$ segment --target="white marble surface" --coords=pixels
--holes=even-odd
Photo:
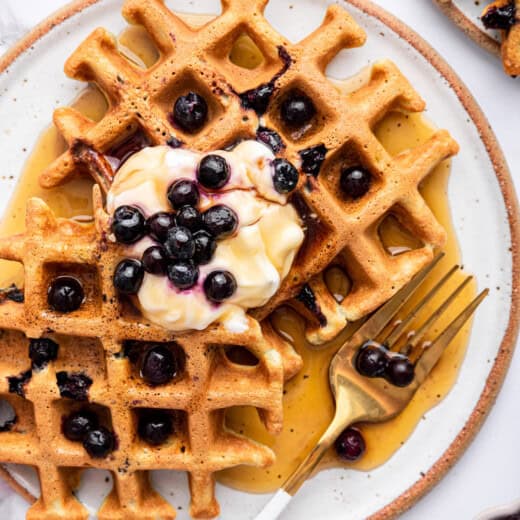
[[[520,497],[520,465],[518,461],[518,438],[520,434],[520,415],[517,404],[520,393],[520,350],[515,357],[510,371],[498,400],[482,430],[464,456],[437,487],[401,518],[409,520],[471,519],[488,507],[510,502]],[[485,112],[503,148],[518,190],[520,186],[520,148],[518,134],[520,127],[520,79],[513,80],[503,75],[499,61],[488,55],[451,25],[432,4],[431,0],[374,0],[406,22],[424,37],[454,68],[473,93]],[[0,15],[0,54],[25,31],[63,4],[64,0],[1,0]],[[0,480],[0,518],[17,520],[22,518],[27,507],[23,499],[13,493]]]

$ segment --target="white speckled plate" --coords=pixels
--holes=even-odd
[[[487,30],[483,25],[480,19],[483,10],[492,0],[477,1],[473,0],[433,0],[448,17],[471,38],[479,45],[498,57],[500,56],[500,32],[495,30]]]
[[[449,129],[461,146],[461,152],[454,160],[449,192],[455,227],[459,237],[465,266],[492,292],[478,311],[467,356],[457,384],[447,398],[427,415],[407,442],[387,463],[369,474],[338,469],[323,472],[309,482],[283,515],[284,519],[341,518],[362,519],[374,514],[379,518],[389,518],[403,511],[440,479],[457,459],[478,430],[498,391],[509,363],[518,325],[518,273],[513,273],[513,261],[518,262],[518,213],[514,192],[499,146],[474,100],[452,71],[430,47],[408,28],[367,1],[351,0],[344,4],[368,33],[368,44],[361,49],[342,52],[328,69],[334,77],[347,77],[377,59],[388,57],[395,61],[428,103],[428,115],[438,126]],[[67,79],[62,72],[63,63],[76,46],[97,26],[102,25],[117,33],[126,25],[120,15],[121,0],[78,0],[32,33],[9,53],[0,64],[0,128],[3,171],[0,180],[0,207],[6,207],[28,154],[40,132],[51,120],[53,109],[72,100],[83,85]],[[266,12],[273,25],[292,40],[300,39],[318,25],[329,2],[325,0],[272,0]],[[267,496],[242,494],[219,485],[217,491],[223,518],[233,520],[253,518],[267,500]],[[165,471],[153,473],[153,483],[176,507],[180,506],[179,519],[186,519],[189,499],[186,475]],[[111,487],[104,472],[87,470],[78,496],[94,513]],[[220,11],[215,0],[172,0],[169,5],[180,11],[206,13]],[[14,479],[33,495],[40,493],[32,472],[16,466],[7,466]]]

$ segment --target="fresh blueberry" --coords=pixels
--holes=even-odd
[[[87,401],[89,389],[93,382],[91,378],[83,373],[60,371],[56,375],[57,385],[59,389],[61,397],[64,397],[79,401]]]
[[[213,256],[217,246],[216,242],[213,236],[208,232],[204,230],[201,230],[194,233],[193,236],[195,243],[195,253],[193,258],[194,262],[198,265],[206,264],[210,262]]]
[[[133,259],[123,259],[118,265],[114,273],[113,280],[114,287],[121,293],[129,295],[136,294],[140,289],[144,276],[144,269],[142,264],[139,260]]]
[[[316,113],[316,109],[311,99],[302,93],[294,93],[288,96],[281,105],[281,119],[290,127],[300,127],[308,123],[313,118]]]
[[[168,191],[168,198],[173,208],[177,210],[187,205],[195,207],[197,206],[200,198],[199,191],[196,183],[188,179],[177,179],[170,187]]]
[[[143,254],[142,260],[142,264],[145,271],[152,274],[161,276],[166,274],[167,266],[167,254],[165,248],[161,246],[152,246],[147,248]]]
[[[340,434],[335,443],[336,454],[341,458],[348,461],[356,461],[363,455],[366,449],[366,444],[359,430],[352,428],[347,428]]]
[[[230,169],[228,163],[221,155],[211,154],[205,156],[200,162],[197,171],[197,179],[202,186],[211,190],[217,190],[223,187],[228,182],[230,175]]]
[[[184,227],[175,226],[169,230],[165,246],[167,252],[169,256],[176,260],[190,260],[193,256],[195,252],[195,244],[190,230]]]
[[[79,309],[85,299],[85,295],[83,287],[80,281],[76,278],[69,276],[59,276],[52,281],[48,289],[48,303],[51,308],[56,311],[65,313],[69,313]]]
[[[369,172],[360,166],[349,167],[341,171],[340,186],[344,194],[353,199],[358,199],[364,196],[370,189],[372,178]]]
[[[141,239],[146,234],[146,226],[145,217],[139,209],[132,206],[120,206],[115,210],[111,226],[111,229],[118,242],[126,244],[131,244]]]
[[[152,237],[159,242],[164,243],[167,237],[167,233],[170,228],[176,225],[175,215],[173,213],[163,212],[159,212],[149,217],[147,222],[148,228]]]
[[[391,358],[386,371],[386,378],[394,385],[400,387],[405,387],[411,384],[415,376],[415,368],[408,358],[401,356],[395,356]]]
[[[39,338],[37,339],[30,339],[29,348],[29,358],[31,359],[33,368],[42,368],[48,363],[57,359],[59,344],[48,338]]]
[[[115,439],[114,434],[104,427],[99,427],[89,431],[83,439],[83,446],[91,458],[106,458],[115,448]]]
[[[64,419],[62,427],[64,436],[68,439],[75,442],[82,441],[90,430],[98,427],[98,418],[93,412],[86,410],[82,410],[73,413]]]
[[[273,177],[273,182],[275,189],[278,193],[285,194],[294,190],[298,183],[299,175],[297,170],[288,160],[278,158],[273,161],[274,172]]]
[[[173,114],[173,123],[186,132],[190,133],[194,133],[201,129],[207,119],[208,113],[208,107],[204,98],[198,94],[193,92],[187,94],[179,97],[175,102]]]
[[[230,272],[226,271],[212,271],[206,278],[204,282],[204,290],[207,298],[212,302],[219,303],[231,297],[235,292],[237,288],[236,280]]]
[[[178,226],[188,228],[192,232],[199,230],[202,226],[202,219],[199,211],[195,207],[191,206],[183,206],[177,213],[176,218]]]
[[[356,367],[359,373],[367,377],[380,377],[384,375],[389,363],[389,358],[386,350],[383,346],[370,343],[362,347],[356,357]]]
[[[173,423],[171,414],[160,410],[155,410],[153,411],[148,411],[139,417],[138,428],[139,436],[147,443],[153,446],[157,446],[163,444],[173,432]]]
[[[203,215],[203,223],[205,228],[216,238],[223,238],[234,233],[238,226],[238,218],[235,212],[227,206],[223,205],[217,205],[208,209]]]
[[[142,360],[141,369],[141,376],[149,385],[161,385],[169,382],[177,375],[178,367],[175,358],[170,349],[163,345],[158,344],[147,350]]]
[[[181,290],[186,290],[192,288],[197,283],[199,275],[199,270],[192,260],[186,261],[178,261],[168,266],[168,277],[175,287]]]

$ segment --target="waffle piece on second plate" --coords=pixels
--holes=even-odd
[[[505,70],[510,76],[516,76],[520,74],[520,0],[496,0],[484,8],[481,17],[482,21],[487,29],[496,29],[500,31],[502,40],[501,49],[502,58]]]
[[[124,254],[117,245],[105,242],[107,216],[101,207],[101,195],[95,196],[96,225],[55,218],[43,201],[32,198],[28,203],[25,234],[0,240],[0,258],[23,262],[25,274],[24,302],[5,299],[0,305],[3,356],[0,365],[0,399],[9,401],[16,411],[16,420],[1,433],[0,461],[31,466],[37,470],[42,494],[29,511],[28,519],[62,518],[87,519],[89,514],[74,496],[81,467],[110,470],[114,481],[113,489],[99,512],[99,519],[130,519],[175,518],[175,511],[149,484],[147,471],[170,469],[188,472],[192,499],[191,514],[196,517],[214,517],[220,510],[214,496],[214,472],[239,464],[268,465],[275,457],[270,449],[226,429],[224,422],[225,409],[235,406],[256,406],[269,432],[279,432],[282,425],[282,394],[284,378],[293,376],[300,367],[300,357],[268,326],[249,317],[249,329],[243,333],[233,333],[220,326],[212,326],[204,331],[175,334],[146,322],[115,292],[112,279],[115,266]],[[81,444],[69,441],[62,432],[63,418],[86,407],[97,415],[103,427],[114,434],[115,444],[111,453],[101,458],[90,457]],[[178,372],[170,383],[154,387],[145,383],[134,363],[141,350],[158,343],[174,353]],[[58,312],[49,305],[47,294],[50,283],[62,276],[73,276],[82,286],[86,297],[78,309],[69,313]],[[174,419],[174,430],[167,442],[154,450],[139,437],[137,423],[141,415],[157,409],[164,410]],[[28,354],[30,339],[48,338],[58,345],[57,352],[49,356],[48,363]],[[230,346],[244,348],[258,360],[256,366],[242,366],[225,354]]]
[[[291,159],[303,172],[294,201],[307,228],[307,239],[282,287],[272,301],[253,315],[260,319],[268,315],[276,306],[289,301],[311,321],[307,337],[317,344],[335,336],[348,320],[356,320],[380,306],[432,258],[434,249],[443,246],[446,235],[419,193],[419,184],[437,164],[456,153],[459,147],[446,131],[439,131],[425,144],[392,157],[375,137],[373,127],[392,110],[420,112],[426,105],[393,63],[379,61],[349,93],[342,92],[325,74],[326,66],[341,49],[362,46],[366,34],[340,6],[331,5],[321,26],[296,45],[275,31],[262,15],[268,0],[224,1],[222,14],[200,27],[192,28],[165,6],[162,0],[126,0],[123,12],[129,23],[144,25],[159,50],[159,60],[147,70],[132,63],[118,51],[115,39],[103,29],[95,30],[70,58],[65,69],[72,78],[96,83],[107,95],[111,106],[100,122],[90,121],[69,107],[56,110],[55,121],[71,148],[41,175],[41,184],[48,187],[64,182],[79,168],[88,171],[107,191],[114,176],[114,152],[138,134],[141,143],[183,146],[204,152],[228,146],[244,138],[256,138],[269,143],[279,155]],[[390,213],[424,245],[418,249],[393,256],[384,249],[378,235],[378,224]],[[171,115],[175,101],[192,91],[205,98],[208,110],[203,126],[192,133],[182,130]],[[239,67],[228,58],[234,41],[244,33],[249,34],[263,55],[263,62],[253,70]],[[332,262],[342,266],[352,283],[352,290],[341,303],[335,301],[320,275]],[[359,166],[369,173],[368,191],[353,198],[339,189],[342,171]],[[302,100],[309,107],[308,118],[285,120],[290,103]]]

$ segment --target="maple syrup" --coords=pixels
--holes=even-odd
[[[333,415],[334,405],[328,382],[328,369],[331,358],[354,328],[350,325],[335,340],[317,348],[305,342],[303,320],[291,310],[281,307],[271,318],[274,325],[304,359],[302,371],[286,384],[284,394],[284,430],[279,436],[272,436],[266,432],[254,408],[235,407],[227,413],[226,427],[272,447],[278,457],[275,464],[266,469],[241,466],[220,472],[216,477],[221,483],[250,492],[264,492],[276,490],[294,470],[325,430]],[[390,458],[408,438],[424,414],[444,398],[456,381],[469,338],[469,324],[458,335],[407,408],[398,416],[387,423],[359,425],[367,445],[367,451],[359,461],[351,464],[342,464],[332,451],[324,459],[321,468],[338,465],[360,470],[369,470],[382,464]],[[55,127],[51,126],[42,134],[26,164],[17,187],[0,226],[0,236],[7,236],[24,231],[25,204],[28,198],[35,196],[42,198],[58,216],[69,218],[92,214],[92,180],[78,177],[61,186],[48,190],[39,188],[38,174],[67,148]],[[451,221],[447,195],[450,161],[445,161],[435,169],[420,187],[421,192],[439,221],[448,232],[448,242],[444,250],[446,254],[429,279],[408,305],[413,305],[440,277],[448,268],[461,260],[456,236]],[[435,130],[421,114],[390,113],[378,125],[375,132],[389,153],[394,154],[424,142]],[[141,27],[130,27],[119,36],[120,50],[142,68],[152,67],[160,56],[147,33]],[[378,228],[382,242],[390,253],[416,248],[420,245],[393,217],[387,217]],[[96,87],[88,87],[72,105],[92,120],[99,120],[108,108],[107,100]],[[235,64],[252,69],[261,63],[256,46],[244,36],[233,48],[231,57]],[[348,293],[350,281],[338,268],[327,270],[325,278],[333,295],[340,299]],[[12,262],[0,261],[0,286],[23,282],[23,268]],[[451,317],[475,294],[475,286],[470,284],[451,309]],[[347,92],[364,81],[362,73],[353,80],[337,83],[338,88]],[[462,276],[460,272],[430,305],[429,310],[445,297]],[[192,15],[184,19],[195,26],[207,22],[208,16]],[[447,324],[444,320],[439,322],[438,329]]]

